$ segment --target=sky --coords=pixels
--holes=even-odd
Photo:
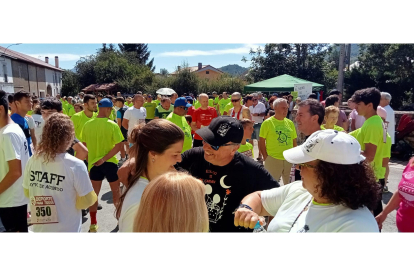
[[[181,65],[183,62],[187,62],[189,66],[197,66],[200,61],[204,65],[210,65],[217,68],[231,64],[237,64],[243,67],[248,67],[250,64],[249,60],[247,63],[241,61],[243,56],[250,60],[249,52],[251,47],[255,49],[259,46],[263,47],[264,44],[253,44],[148,44],[148,47],[151,52],[150,58],[154,58],[155,72],[160,72],[160,69],[164,68],[171,72],[175,71],[177,66]],[[77,61],[82,57],[97,53],[97,49],[102,48],[102,44],[23,44],[10,46],[10,49],[44,60],[45,56],[49,56],[49,63],[54,64],[54,57],[59,55],[59,66],[64,69],[73,69]],[[0,43],[1,46],[6,47],[14,43]]]

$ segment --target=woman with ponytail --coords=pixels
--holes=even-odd
[[[128,178],[127,184],[117,206],[116,216],[119,221],[119,232],[132,232],[136,215],[140,202],[143,191],[150,181],[163,174],[170,171],[175,171],[174,166],[177,162],[181,162],[181,155],[184,139],[184,133],[178,126],[164,119],[155,119],[145,125],[139,125],[134,128],[130,135],[130,139],[133,144],[130,150],[130,156],[134,158],[132,173]]]

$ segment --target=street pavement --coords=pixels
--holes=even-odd
[[[97,214],[97,219],[99,227],[98,232],[118,232],[117,221],[115,217],[115,209],[113,204],[112,195],[109,185],[105,178],[103,182],[101,191],[98,197],[99,203],[103,206],[102,210],[99,210]],[[390,165],[389,183],[388,184],[389,192],[382,195],[383,203],[384,207],[392,197],[393,193],[397,191],[398,186],[403,171],[407,163],[408,162],[403,162],[396,159],[391,159]],[[396,211],[392,211],[383,224],[382,232],[398,232],[396,225]],[[89,232],[90,218],[88,213],[83,219],[82,223],[82,232]],[[258,156],[257,142],[254,143],[254,156]],[[118,153],[118,160],[120,157]],[[284,182],[280,181],[282,185]]]

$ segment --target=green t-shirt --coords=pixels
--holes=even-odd
[[[359,128],[349,133],[349,135],[353,136],[359,143],[362,151],[366,150],[365,149],[365,143],[364,145],[362,139],[361,141],[362,136],[359,135],[361,130],[361,128]]]
[[[115,108],[112,108],[111,115],[110,113],[109,119],[113,121],[116,121],[117,119],[117,110],[116,112]]]
[[[380,179],[381,173],[383,154],[385,143],[383,143],[383,122],[380,116],[374,115],[364,122],[363,127],[362,125],[361,130],[358,135],[359,136],[357,139],[360,143],[364,144],[363,148],[361,144],[361,149],[365,150],[365,144],[370,143],[377,146],[377,147],[374,159],[371,164],[374,170],[375,175],[377,179]]]
[[[391,156],[391,145],[392,147],[391,138],[390,136],[387,132],[387,136],[385,145],[383,147],[383,159],[392,157]],[[385,177],[386,172],[386,168],[381,166],[381,167],[379,170],[379,179],[384,179]],[[383,140],[382,141],[383,143]]]
[[[71,117],[72,123],[73,121],[75,131],[75,135],[78,140],[81,140],[81,132],[83,128],[83,127],[86,123],[87,122],[97,117],[97,113],[93,112],[93,114],[91,118],[87,117],[83,111],[80,112],[75,114]]]
[[[153,100],[152,102],[156,103],[157,107],[160,103],[160,101],[159,100]]]
[[[147,102],[143,104],[143,106],[146,110],[147,112],[146,119],[154,119],[155,114],[155,110],[157,106],[158,105],[154,102],[148,103],[150,102]]]
[[[118,125],[114,122],[107,118],[95,118],[87,122],[84,126],[82,130],[81,137],[81,141],[86,143],[88,150],[88,170],[90,171],[94,163],[101,159],[113,149],[115,145],[123,141],[124,139],[123,135]],[[118,161],[115,155],[105,162],[111,162],[118,165]]]
[[[125,105],[129,107],[131,107],[135,104],[133,102],[129,103],[125,102]]]
[[[76,113],[74,109],[74,106],[69,104],[68,104],[66,109],[67,113],[68,116],[71,117]]]
[[[197,109],[201,107],[201,103],[199,101],[195,101],[194,106],[195,109]]]
[[[184,134],[184,141],[183,148],[181,153],[183,153],[187,150],[191,149],[192,145],[191,127],[188,124],[184,116],[180,116],[174,113],[170,113],[166,119],[170,121],[178,126],[183,130]]]
[[[240,145],[240,146],[238,150],[238,152],[239,152],[249,157],[255,158],[254,157],[253,145],[251,143],[247,142],[246,143],[245,145],[241,144]]]
[[[230,115],[228,114],[231,108],[233,108],[233,103],[231,102],[227,104],[224,109],[224,112],[227,112],[227,115]]]
[[[296,130],[293,122],[285,117],[283,120],[277,120],[272,116],[264,121],[261,126],[259,136],[266,139],[266,150],[268,155],[276,159],[281,160],[285,160],[283,153],[286,150],[293,148],[293,139],[297,138]]]
[[[214,107],[214,99],[209,99],[208,101],[208,105],[211,107]]]
[[[171,112],[173,111],[174,107],[175,106],[171,105],[170,106],[169,110],[165,110],[161,105],[159,105],[155,108],[155,112],[154,116],[159,118],[166,119]]]
[[[343,128],[336,125],[335,124],[333,130],[342,131],[342,132],[345,131]],[[321,129],[324,130],[326,129],[323,124],[322,126],[321,124]]]
[[[27,113],[27,115],[30,115],[30,117],[33,113],[32,109],[31,111],[30,109]]]
[[[219,100],[218,104],[219,106],[220,113],[222,116],[225,110],[226,105],[231,102],[231,99],[230,98],[224,99],[223,97],[221,100]]]
[[[218,96],[214,98],[214,106],[218,105],[219,101],[219,97]]]

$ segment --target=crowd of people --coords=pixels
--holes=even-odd
[[[101,209],[98,199],[104,178],[109,182],[120,232],[252,232],[259,227],[270,232],[379,232],[388,214],[399,207],[397,215],[397,227],[400,232],[414,232],[414,185],[413,179],[414,158],[406,167],[398,190],[383,210],[382,193],[387,191],[391,147],[394,142],[395,121],[390,94],[374,88],[367,88],[355,92],[347,102],[351,111],[348,117],[342,108],[342,92],[333,89],[322,103],[314,93],[305,99],[288,95],[253,93],[244,96],[240,93],[201,93],[196,97],[192,94],[161,96],[138,92],[132,97],[123,97],[119,91],[116,96],[80,93],[75,97],[48,97],[41,100],[23,91],[8,96],[0,90],[0,229],[9,232],[28,232],[28,225],[33,225],[32,232],[81,232],[82,216],[90,216],[89,232],[98,232],[97,212]],[[255,139],[259,150],[256,159],[254,153]]]

